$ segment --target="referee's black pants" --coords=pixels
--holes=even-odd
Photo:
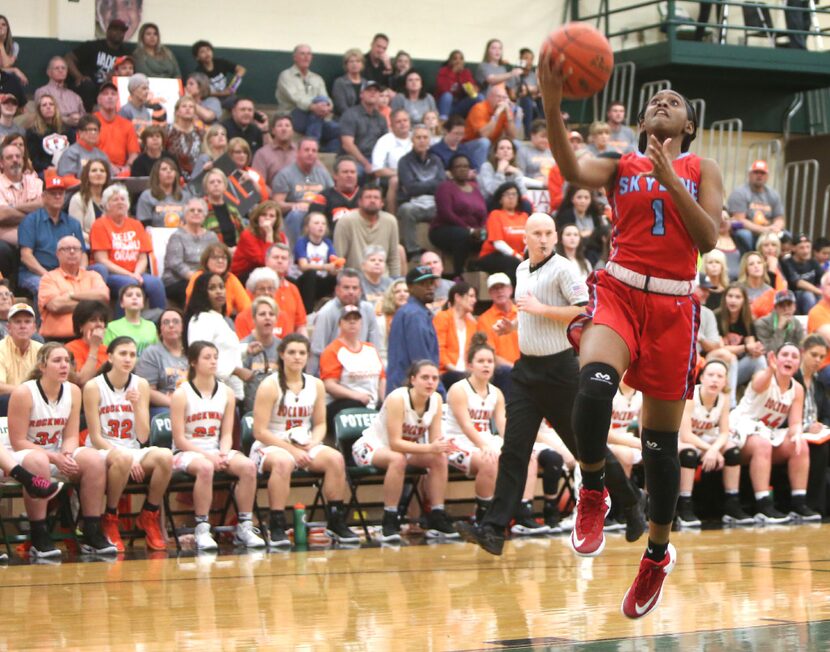
[[[483,521],[501,529],[506,528],[513,518],[520,503],[527,479],[527,469],[542,419],[547,419],[570,451],[576,456],[577,449],[571,416],[577,392],[579,368],[577,358],[572,348],[562,352],[547,356],[527,356],[523,354],[513,367],[511,397],[506,407],[506,424],[493,502]],[[606,455],[606,483],[612,496],[625,507],[636,503],[637,497],[621,466],[609,449]]]

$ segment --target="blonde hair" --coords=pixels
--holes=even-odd
[[[589,135],[593,136],[599,133],[606,133],[611,134],[611,129],[607,122],[601,121],[595,121],[590,125],[589,130]]]
[[[774,244],[776,247],[776,257],[780,257],[782,249],[779,236],[773,232],[765,232],[759,236],[756,245],[756,251],[763,256],[762,249],[765,244]]]
[[[50,354],[57,349],[63,349],[69,352],[65,345],[59,342],[51,341],[46,343],[38,350],[35,364],[28,377],[27,380],[40,380],[43,375],[43,371],[41,367],[47,364]]]
[[[251,164],[252,154],[250,145],[246,140],[240,137],[235,137],[228,142],[227,151],[230,155],[236,148],[242,149],[246,154],[247,159],[246,163],[247,167]]]
[[[222,124],[216,123],[209,127],[202,142],[201,151],[203,154],[207,154],[211,159],[215,160],[218,156],[214,155],[210,145],[210,141],[215,135],[221,131],[225,133],[227,139],[227,129]],[[227,140],[226,142],[226,152],[227,150]]]
[[[738,278],[738,282],[742,284],[746,283],[748,279],[747,273],[748,261],[752,256],[756,256],[760,258],[763,266],[763,280],[766,284],[767,280],[768,267],[765,259],[758,251],[749,251],[742,256],[740,263]]]
[[[343,64],[344,70],[348,63],[351,58],[356,58],[363,62],[363,55],[362,51],[358,48],[351,48],[345,52],[343,56]]]
[[[260,305],[265,304],[269,306],[277,317],[280,312],[279,308],[276,302],[272,297],[264,296],[257,296],[252,301],[252,315],[255,317],[258,309]]]
[[[401,285],[406,286],[406,282],[404,279],[400,279],[393,282],[384,293],[381,302],[381,313],[385,315],[394,315],[398,309],[398,307],[395,303],[394,295],[397,289]]]
[[[718,286],[725,289],[729,284],[726,258],[724,253],[717,249],[713,249],[703,255],[703,272],[708,277],[706,266],[710,260],[718,262],[721,266],[721,270],[718,276]]]

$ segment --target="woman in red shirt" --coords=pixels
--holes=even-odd
[[[487,238],[482,247],[480,256],[477,262],[477,268],[490,274],[502,272],[508,275],[514,287],[516,282],[515,277],[516,268],[523,259],[525,246],[524,240],[525,226],[529,216],[519,208],[520,194],[518,186],[512,182],[507,182],[498,187],[493,197],[493,204],[500,207],[490,212],[486,224]]]
[[[251,271],[264,265],[265,255],[269,247],[275,243],[280,242],[288,245],[288,241],[283,229],[283,218],[280,208],[276,202],[269,200],[258,204],[251,212],[249,218],[249,226],[241,234],[233,255],[231,266],[231,271],[244,283]]]
[[[90,248],[96,263],[89,268],[100,273],[110,289],[112,296],[117,296],[123,286],[136,282],[142,286],[152,308],[164,308],[166,304],[166,296],[162,280],[149,272],[149,257],[153,252],[152,243],[142,224],[137,220],[128,216],[129,196],[126,187],[121,184],[114,184],[106,189],[102,195],[103,214],[93,224],[90,230]],[[123,317],[123,310],[116,306],[116,317]]]
[[[464,54],[459,50],[453,50],[446,61],[439,70],[436,81],[435,91],[441,120],[446,120],[449,115],[456,114],[465,117],[473,105],[482,99],[472,74],[465,66]]]

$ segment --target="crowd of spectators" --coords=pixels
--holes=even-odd
[[[29,88],[23,51],[6,58],[0,88],[0,295],[19,296],[32,307],[25,328],[12,320],[0,349],[0,414],[7,414],[2,391],[28,376],[41,339],[67,342],[73,357],[73,380],[83,388],[104,361],[107,343],[125,334],[135,341],[139,358],[136,372],[149,382],[151,410],[169,409],[171,395],[187,370],[184,350],[195,340],[209,341],[218,348],[218,377],[231,387],[241,407],[252,373],[275,367],[279,342],[292,333],[311,337],[307,372],[318,375],[323,360],[338,358],[337,347],[373,347],[381,361],[382,389],[355,400],[348,374],[326,377],[329,431],[337,410],[357,404],[379,407],[384,395],[405,383],[410,364],[424,358],[439,364],[443,390],[466,375],[465,354],[475,331],[483,331],[495,351],[495,381],[509,399],[509,372],[519,353],[515,335],[496,335],[495,324],[517,314],[511,298],[516,268],[524,258],[524,224],[537,205],[547,199],[558,229],[558,253],[575,262],[583,278],[605,264],[614,216],[604,190],[565,185],[548,146],[531,51],[523,48],[517,66],[506,63],[501,42],[493,38],[473,72],[458,49],[452,52],[432,85],[416,68],[407,52],[388,57],[389,37],[377,33],[366,53],[352,48],[343,55],[343,73],[330,86],[313,69],[312,47],[302,43],[293,49],[293,64],[276,79],[276,113],[269,116],[244,94],[246,68],[216,56],[209,41],[194,43],[190,75],[161,40],[158,25],[142,25],[135,49],[124,42],[125,24],[113,19],[104,39],[87,42],[48,62],[46,86]],[[703,309],[699,360],[720,359],[727,365],[732,408],[755,372],[765,369],[769,352],[816,332],[830,341],[830,240],[789,232],[780,197],[768,183],[767,162],[754,161],[746,182],[728,194],[717,247],[703,258],[698,289]],[[611,102],[606,120],[569,134],[577,156],[618,156],[635,150],[636,140],[621,103]],[[152,78],[182,78],[183,92],[169,115],[150,94]],[[487,299],[460,278],[466,270],[487,272]],[[128,99],[121,104],[113,76],[127,76]],[[830,358],[825,358],[815,380],[830,384]],[[214,286],[221,286],[223,302],[210,303]],[[348,308],[355,313],[344,327],[341,319]],[[481,300],[491,304],[476,320]],[[830,415],[812,415],[830,425]]]

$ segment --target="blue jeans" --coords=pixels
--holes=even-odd
[[[458,153],[462,153],[469,157],[471,164],[477,172],[486,160],[492,143],[488,138],[478,138],[461,144],[458,149]]]
[[[799,290],[795,292],[796,298],[797,314],[802,315],[808,314],[811,308],[815,306],[819,299],[819,297],[810,291]]]
[[[32,295],[36,306],[37,303],[37,298],[40,281],[42,277],[29,271],[25,266],[21,265],[18,271],[18,276],[17,283],[18,287],[28,290]]]
[[[133,277],[112,273],[102,265],[96,264],[87,269],[97,271],[103,278],[110,290],[111,300],[114,304],[114,318],[120,318],[125,315],[118,299],[118,294],[123,287],[137,282]],[[166,308],[166,296],[164,286],[160,278],[148,273],[142,274],[143,282],[142,286],[147,297],[145,308]]]
[[[340,128],[338,123],[333,120],[325,120],[309,111],[303,111],[300,109],[294,109],[291,113],[291,120],[294,128],[297,132],[317,140],[320,146],[320,150],[324,152],[335,153],[340,153]]]
[[[484,98],[480,95],[474,98],[467,96],[455,101],[453,94],[449,92],[444,92],[438,99],[437,105],[440,117],[443,121],[450,115],[456,114],[465,118],[474,104]]]

